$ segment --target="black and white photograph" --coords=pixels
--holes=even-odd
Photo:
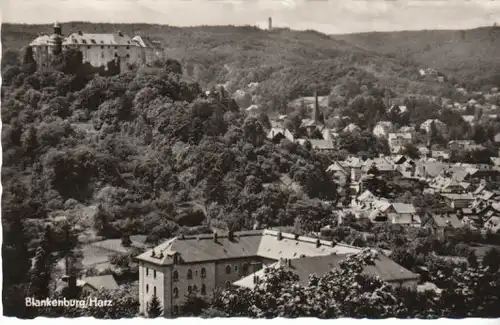
[[[69,318],[124,319],[226,318],[271,319],[275,318],[356,319],[500,319],[500,24],[500,0],[1,0],[1,139],[2,312],[5,319]]]

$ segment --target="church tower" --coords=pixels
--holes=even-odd
[[[315,91],[314,94],[314,104],[312,118],[316,123],[321,123],[323,122],[322,115],[320,111],[319,102],[317,91]]]
[[[272,17],[269,17],[268,20],[268,30],[272,30]]]

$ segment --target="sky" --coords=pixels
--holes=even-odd
[[[340,34],[373,31],[415,30],[430,29],[465,29],[493,25],[496,21],[500,26],[500,0],[0,0],[2,22],[37,24],[44,23],[79,21],[123,23],[147,23],[180,26],[209,25],[256,25],[260,27],[267,27],[267,17],[273,17],[273,26],[297,29],[312,29],[331,34]]]

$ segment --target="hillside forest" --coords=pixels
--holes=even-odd
[[[298,44],[295,51],[270,52],[274,60],[264,61],[250,49],[239,56],[246,64],[234,70],[235,79],[210,71],[197,83],[187,63],[170,58],[150,66],[130,67],[130,71],[115,71],[113,66],[98,69],[83,63],[81,52],[69,50],[55,57],[49,69],[37,71],[31,49],[10,50],[15,38],[6,26],[6,51],[2,63],[2,225],[4,230],[2,252],[5,314],[23,317],[43,315],[43,310],[31,315],[22,308],[22,298],[28,294],[40,297],[52,296],[49,288],[54,261],[70,256],[77,260],[75,250],[82,241],[98,238],[121,238],[134,234],[146,235],[148,244],[156,244],[175,235],[203,233],[215,228],[234,231],[253,228],[280,227],[286,231],[303,234],[317,233],[325,225],[337,226],[338,216],[332,208],[342,200],[343,191],[325,171],[332,161],[352,153],[367,152],[372,156],[388,152],[387,142],[375,138],[368,129],[383,117],[403,124],[422,121],[443,113],[458,122],[450,127],[450,137],[478,136],[487,146],[500,126],[499,121],[490,121],[483,132],[466,127],[452,110],[438,110],[431,100],[408,96],[401,89],[425,87],[430,84],[413,77],[413,68],[397,60],[363,50],[351,52],[351,46],[323,50]],[[330,106],[367,130],[344,135],[339,152],[323,153],[287,140],[274,144],[265,138],[270,122],[267,113],[247,114],[226,88],[214,85],[226,80],[235,80],[236,88],[258,80],[267,105],[282,103],[282,109],[288,109],[285,99],[307,94],[320,87],[340,101]],[[409,266],[424,253],[442,248],[452,253],[472,235],[466,233],[444,238],[424,239],[422,233],[415,235],[420,241],[401,244],[402,230],[384,226],[372,231],[377,237],[365,240],[361,234],[369,225],[353,221],[324,236],[365,246],[412,247],[410,257],[400,252],[398,261]],[[453,305],[456,299],[481,305],[479,316],[498,315],[489,302],[483,306],[470,294],[459,293],[461,273],[448,282],[450,296],[443,317],[461,317],[460,308]],[[131,293],[120,295],[125,301],[123,306],[104,315],[99,311],[89,311],[93,316],[111,318],[132,316],[138,298]],[[433,201],[414,188],[400,189],[399,185],[379,180],[378,190],[395,193],[408,192],[418,198],[421,209]],[[240,296],[241,316],[268,317],[251,308],[252,292]],[[470,276],[478,276],[483,283],[495,281],[498,289],[498,268],[488,265]],[[399,96],[411,107],[405,114],[386,110],[387,100]],[[194,56],[203,52],[203,46],[214,47],[215,39],[198,32],[199,49],[187,52]],[[228,306],[215,299],[210,307],[228,317],[232,300],[222,299]],[[311,37],[331,42],[330,37],[312,32],[300,34],[285,30],[277,33],[303,36],[306,44]],[[366,71],[377,59],[384,63],[383,70],[391,71],[389,76]],[[256,41],[251,35],[260,31],[245,26],[241,33],[248,33],[248,40],[233,43],[245,47]],[[302,106],[286,121],[291,125],[309,113]],[[231,29],[216,29],[206,33],[225,33],[218,41],[230,42]],[[205,66],[220,60],[218,52],[206,52]],[[448,91],[449,84],[431,84],[430,92]],[[412,311],[397,313],[390,311],[379,315],[414,316],[423,314]],[[286,315],[325,316],[316,312],[299,310]],[[498,302],[498,294],[481,287],[479,292]],[[79,212],[88,207],[95,207],[96,212],[89,217]],[[366,292],[384,285],[377,282],[363,287]],[[18,31],[26,38],[31,37],[30,26]],[[310,57],[312,62],[295,65],[290,62]],[[344,275],[357,280],[350,265]],[[69,222],[54,222],[59,216],[65,216]],[[347,311],[331,311],[331,315],[345,315]],[[380,311],[371,310],[362,315],[372,316]],[[270,37],[261,41],[271,46]],[[285,275],[284,282],[294,280]],[[180,36],[184,31],[175,29]]]

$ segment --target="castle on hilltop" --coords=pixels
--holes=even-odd
[[[95,67],[107,66],[108,63],[112,61],[119,63],[121,70],[128,64],[149,64],[156,60],[162,60],[164,51],[160,43],[138,35],[132,38],[119,31],[115,33],[97,34],[82,33],[81,31],[73,33],[66,37],[62,33],[62,28],[59,23],[55,23],[53,27],[53,35],[41,35],[30,43],[33,50],[34,58],[39,68],[43,68],[48,66],[53,56],[69,48],[80,50],[82,54],[84,64],[86,62]]]

